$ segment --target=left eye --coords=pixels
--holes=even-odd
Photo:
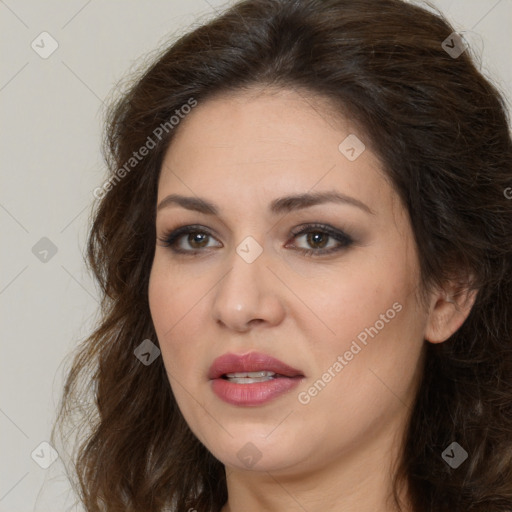
[[[299,228],[299,231],[293,231],[294,239],[297,239],[305,236],[305,242],[314,249],[300,248],[297,248],[306,255],[321,255],[338,251],[345,248],[349,247],[353,242],[350,236],[341,231],[326,225],[310,225]],[[327,247],[330,240],[335,242],[333,246]]]
[[[305,255],[321,255],[341,250],[350,246],[353,242],[350,236],[339,230],[327,225],[307,225],[295,229],[292,233],[294,240],[304,237],[306,242],[311,248],[291,246]],[[208,240],[215,237],[205,228],[201,226],[184,226],[164,235],[160,240],[165,247],[170,247],[172,251],[176,253],[193,255],[208,247]],[[189,244],[190,249],[184,248],[182,242]],[[330,241],[335,241],[334,246],[328,247]]]

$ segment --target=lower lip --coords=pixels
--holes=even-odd
[[[301,377],[279,377],[274,379],[262,382],[246,384],[233,383],[223,378],[219,378],[212,380],[212,390],[222,400],[230,404],[240,406],[257,406],[268,402],[297,386],[301,380]]]

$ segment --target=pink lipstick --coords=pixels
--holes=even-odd
[[[212,390],[222,400],[233,405],[244,406],[257,406],[268,402],[297,386],[304,376],[302,372],[268,355],[255,352],[242,355],[229,353],[215,359],[210,368],[208,376],[212,383]]]

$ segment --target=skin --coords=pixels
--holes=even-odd
[[[195,212],[174,204],[158,210],[156,251],[149,284],[150,307],[170,385],[182,413],[193,433],[226,467],[229,498],[221,512],[330,510],[368,512],[395,510],[389,496],[394,464],[400,452],[403,432],[420,379],[425,343],[445,341],[464,321],[475,298],[449,284],[430,293],[425,304],[419,300],[419,263],[409,218],[364,135],[349,119],[332,117],[327,101],[302,91],[256,88],[235,94],[222,95],[201,103],[182,121],[162,165],[157,204],[171,193],[204,198],[218,205],[219,216]],[[263,405],[248,408],[226,404],[213,393],[207,374],[213,359],[227,352],[242,353],[261,351],[301,370],[305,377],[297,388]],[[373,213],[349,204],[327,203],[276,215],[269,213],[269,202],[283,195],[334,190],[363,202]],[[358,334],[373,325],[397,302],[402,308],[379,331],[306,405],[298,400],[348,350]],[[327,224],[350,235],[355,243],[329,255],[307,256],[300,249],[318,250],[340,245],[332,236],[311,240],[306,233],[295,238],[290,230],[311,223]],[[199,255],[176,254],[160,240],[170,231],[188,224],[201,224],[213,234],[204,240],[183,235],[178,246]],[[356,134],[367,146],[357,159],[350,162],[337,147],[350,134]],[[254,238],[264,251],[249,264],[235,250],[248,235]],[[261,458],[250,468],[236,456],[249,441],[256,447]],[[401,498],[409,511],[406,489]]]

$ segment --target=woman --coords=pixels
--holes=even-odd
[[[506,196],[512,181],[512,147],[503,98],[472,64],[467,46],[443,18],[400,0],[247,0],[180,39],[158,58],[111,110],[106,138],[111,177],[94,192],[100,200],[89,239],[88,260],[104,292],[102,323],[81,348],[67,380],[59,425],[63,427],[91,389],[98,414],[88,413],[88,429],[75,458],[81,498],[87,511],[353,511],[511,511],[512,503],[512,203]]]

